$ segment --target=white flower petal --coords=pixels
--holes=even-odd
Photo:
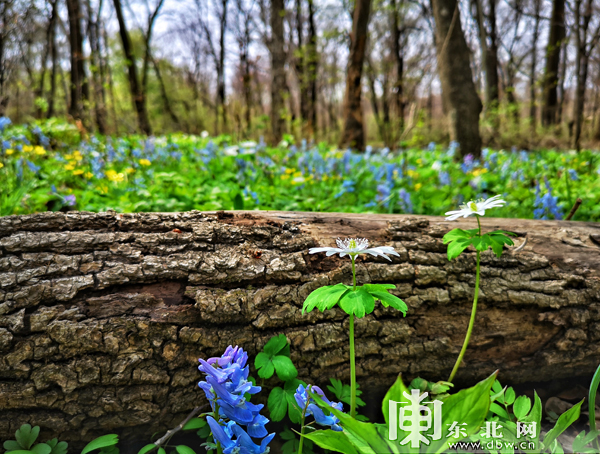
[[[328,251],[336,248],[328,247],[319,247],[317,248],[313,248],[309,249],[309,254],[313,254],[315,253]]]
[[[331,248],[329,249],[331,250],[327,251],[326,256],[330,256],[335,254],[337,253],[341,253],[345,252],[341,249],[335,248]]]

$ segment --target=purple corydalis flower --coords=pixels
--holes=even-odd
[[[333,414],[325,415],[324,411],[314,403],[314,400],[308,396],[308,391],[318,394],[325,403],[336,410],[343,411],[343,405],[341,402],[337,403],[332,402],[326,397],[324,392],[317,386],[309,385],[306,387],[299,385],[294,396],[296,402],[303,412],[306,408],[305,416],[312,415],[317,423],[324,426],[330,426],[333,431],[342,431],[342,429],[339,425],[340,420]]]

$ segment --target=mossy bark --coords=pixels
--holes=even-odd
[[[292,358],[303,380],[324,386],[330,376],[349,381],[348,317],[339,310],[301,315],[302,302],[310,292],[322,285],[352,281],[350,260],[308,254],[309,247],[333,244],[336,237],[362,235],[376,245],[393,245],[401,256],[388,261],[364,255],[357,260],[358,283],[376,282],[397,284],[393,293],[405,300],[409,308],[407,317],[377,304],[374,313],[356,322],[357,378],[363,389],[385,390],[399,373],[436,380],[447,378],[461,346],[469,318],[475,277],[475,253],[471,251],[449,263],[441,237],[453,227],[473,228],[472,220],[450,223],[438,217],[412,216],[266,212],[141,214],[77,213],[0,217],[0,415],[0,439],[8,439],[23,422],[40,425],[46,433],[75,444],[105,433],[116,432],[149,440],[151,434],[174,426],[204,400],[198,386],[198,358],[219,355],[229,344],[240,345],[253,357],[273,334],[285,333],[292,345]],[[484,229],[501,228],[518,232],[517,245],[528,239],[525,248],[517,252],[507,249],[500,260],[489,253],[482,253],[482,281],[478,315],[465,363],[457,375],[458,383],[472,383],[499,368],[503,382],[516,383],[591,376],[600,361],[600,227],[595,223],[485,219]]]

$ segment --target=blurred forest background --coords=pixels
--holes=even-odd
[[[479,155],[482,146],[532,149],[550,147],[572,148],[593,147],[600,135],[600,0],[334,0],[0,0],[0,116],[9,116],[15,124],[53,117],[67,117],[83,130],[103,134],[159,134],[172,132],[228,134],[239,140],[262,137],[273,144],[290,134],[299,139],[327,142],[362,149],[366,143],[389,147],[455,140],[461,144],[461,154]]]

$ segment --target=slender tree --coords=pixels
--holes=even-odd
[[[126,64],[128,71],[128,78],[131,96],[138,120],[138,126],[141,132],[145,134],[150,135],[152,131],[147,112],[146,101],[142,87],[138,78],[137,67],[135,61],[135,57],[129,35],[124,18],[122,9],[121,0],[113,0],[115,11],[119,25],[119,32],[121,39]]]
[[[266,38],[268,48],[270,52],[271,74],[271,131],[274,144],[281,140],[285,125],[284,110],[284,95],[286,88],[286,77],[285,70],[286,56],[284,46],[284,23],[283,18],[285,14],[284,0],[271,0],[269,10],[262,4],[261,10],[264,18],[269,17],[270,33]]]
[[[70,86],[71,90],[69,113],[74,119],[85,120],[86,103],[89,98],[89,93],[86,73],[85,68],[85,57],[83,51],[82,14],[79,0],[66,0],[68,12],[69,24],[69,36],[71,61],[70,80]]]
[[[340,147],[350,147],[354,149],[363,150],[365,145],[365,139],[362,108],[362,76],[367,37],[367,32],[371,6],[371,0],[356,0],[354,6],[352,30],[350,37],[350,47],[349,58],[346,76],[346,84],[343,109],[344,127],[340,141]]]
[[[546,47],[546,64],[542,88],[543,93],[542,122],[543,126],[548,126],[556,124],[557,120],[557,112],[558,102],[557,91],[561,44],[565,37],[565,0],[553,0],[552,12],[551,16],[548,43]]]
[[[88,16],[88,34],[91,52],[91,71],[94,94],[95,112],[96,123],[98,130],[101,134],[106,134],[107,128],[106,96],[104,88],[104,76],[103,67],[101,63],[101,39],[99,25],[103,4],[103,0],[99,1],[97,12],[93,10],[91,0],[86,0]]]
[[[479,116],[482,110],[482,104],[477,94],[470,68],[469,50],[463,34],[457,0],[431,0],[435,23],[438,70],[441,82],[443,97],[450,121],[450,139],[459,142],[460,152],[457,156],[463,156],[469,154],[477,157],[481,156],[481,139],[479,129]]]

